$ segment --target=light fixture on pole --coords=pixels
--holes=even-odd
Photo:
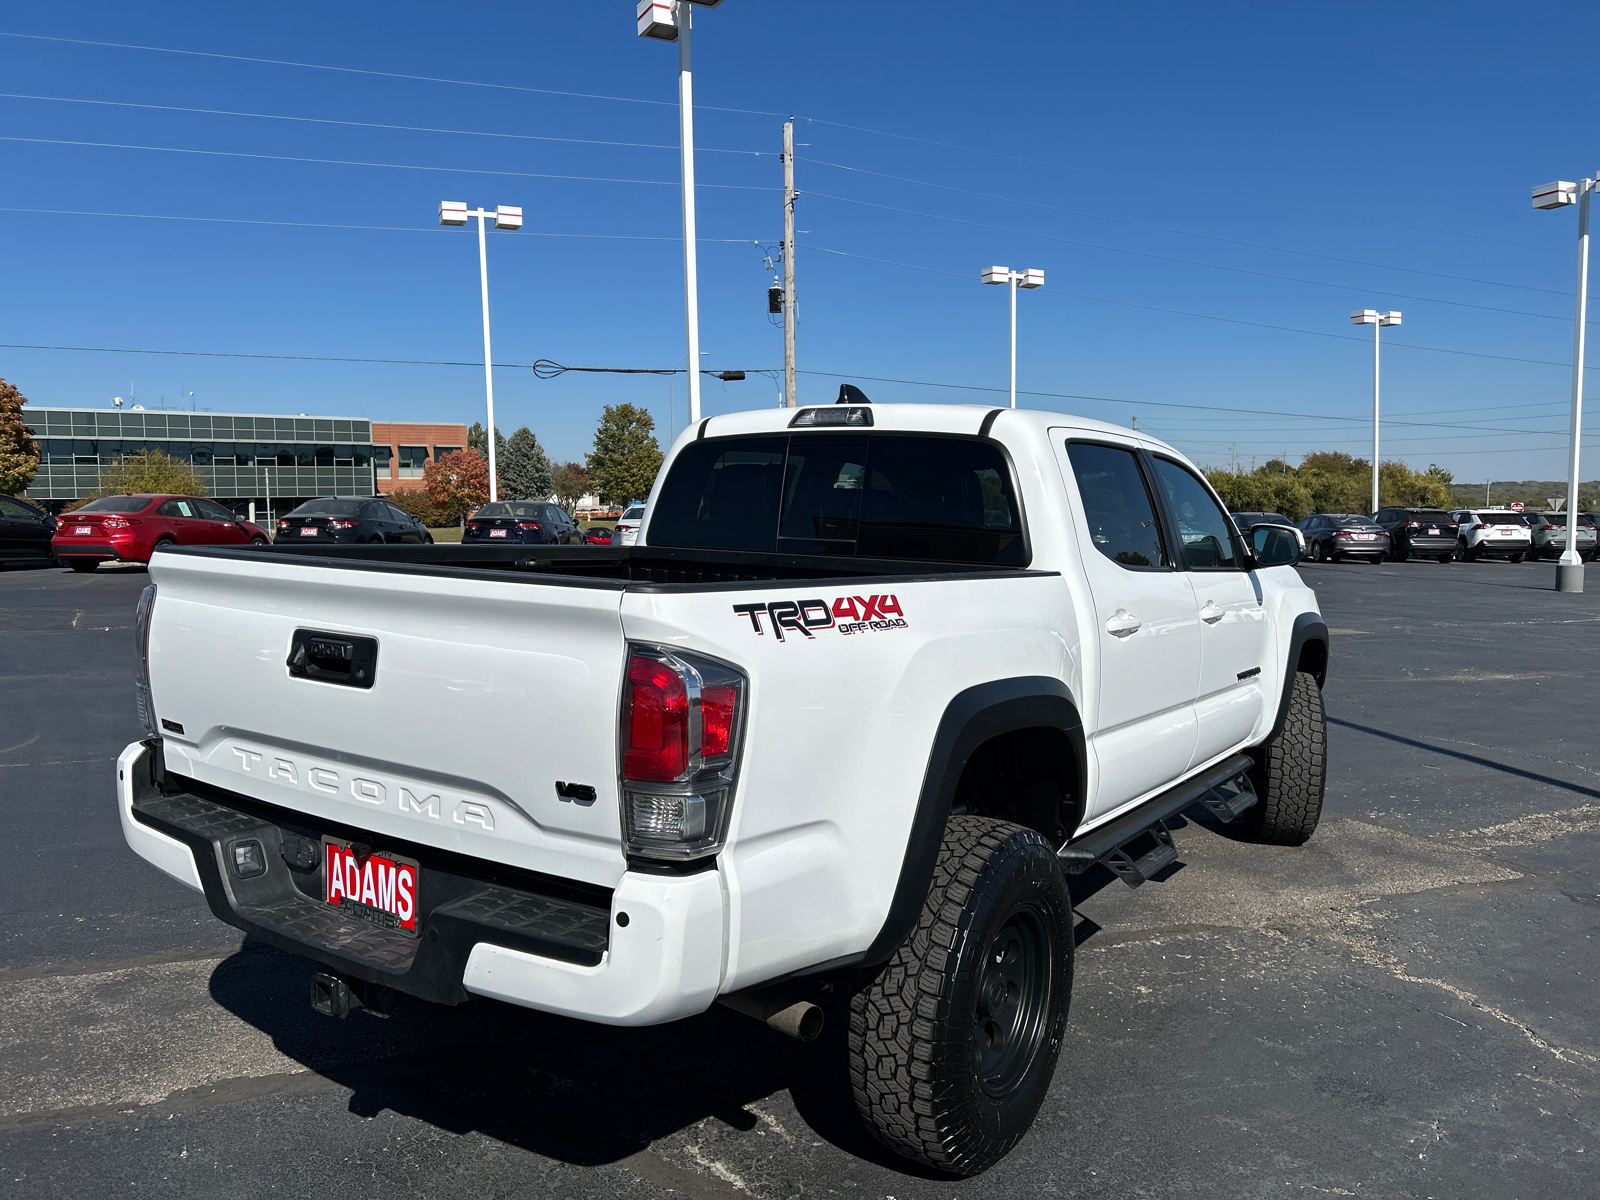
[[[694,193],[692,69],[690,49],[693,6],[716,7],[722,0],[639,0],[637,7],[637,32],[639,36],[678,43],[681,181],[682,191],[687,357],[689,364],[698,364],[699,354],[696,239]],[[696,369],[688,372],[690,422],[700,421],[700,379]]]
[[[1044,272],[1040,269],[1029,269],[1019,272],[1003,266],[990,266],[982,272],[981,279],[984,284],[995,285],[1010,284],[1010,320],[1009,385],[1010,407],[1016,409],[1016,295],[1019,288],[1032,289],[1044,286]]]
[[[1533,188],[1532,205],[1539,209],[1554,209],[1577,203],[1579,210],[1574,355],[1573,360],[1566,545],[1557,567],[1557,590],[1563,592],[1583,592],[1584,564],[1577,548],[1577,525],[1579,502],[1580,441],[1582,424],[1582,386],[1584,369],[1590,198],[1600,176],[1576,182],[1558,181]]]
[[[523,210],[519,207],[498,206],[493,212],[482,208],[469,210],[464,202],[445,201],[439,204],[439,222],[446,226],[464,226],[470,217],[476,216],[478,220],[478,245],[479,251],[485,380],[487,409],[487,453],[489,473],[489,500],[498,499],[490,322],[485,240],[485,220],[492,217],[495,229],[513,231],[522,228]]]
[[[1400,325],[1402,321],[1402,314],[1398,311],[1379,312],[1371,309],[1353,311],[1350,316],[1351,325],[1373,325],[1373,431],[1371,513],[1375,516],[1379,508],[1379,422],[1380,418],[1379,395],[1379,332],[1382,327]]]

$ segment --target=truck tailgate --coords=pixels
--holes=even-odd
[[[446,574],[398,573],[262,554],[249,559],[178,552],[155,555],[149,573],[158,590],[151,626],[150,663],[153,704],[165,741],[167,769],[259,800],[385,836],[608,887],[616,886],[625,868],[618,822],[616,722],[625,650],[619,615],[621,591],[608,583],[452,577]],[[287,664],[298,631],[376,640],[370,686],[352,686],[294,675]],[[573,800],[557,794],[556,782],[582,785]]]

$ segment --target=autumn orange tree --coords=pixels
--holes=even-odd
[[[11,495],[23,491],[32,482],[40,461],[40,448],[31,435],[32,431],[22,422],[21,407],[29,402],[15,387],[0,378],[0,494]]]
[[[487,461],[471,448],[456,451],[434,459],[425,466],[423,479],[426,491],[435,504],[454,520],[461,520],[466,513],[483,504],[488,498],[489,482]]]

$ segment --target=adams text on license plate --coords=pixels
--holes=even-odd
[[[418,881],[418,864],[405,859],[371,852],[362,854],[349,845],[329,840],[324,843],[325,861],[324,897],[326,902],[348,911],[351,915],[383,927],[402,930],[415,936]]]

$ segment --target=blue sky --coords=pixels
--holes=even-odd
[[[783,4],[730,0],[695,23],[702,341],[706,366],[779,369],[782,332],[767,319],[761,251],[781,234],[781,118],[798,117],[800,368],[800,400],[829,401],[843,376],[878,400],[1005,401],[1006,295],[976,278],[988,263],[1045,269],[1048,288],[1019,297],[1019,388],[1072,398],[1023,397],[1023,403],[1141,425],[1209,465],[1370,445],[1370,345],[1347,321],[1351,308],[1402,309],[1384,352],[1385,455],[1450,467],[1460,480],[1562,477],[1570,382],[1575,213],[1532,210],[1531,186],[1600,169],[1589,81],[1600,20],[1593,6],[1178,4]],[[475,238],[435,225],[438,200],[524,206],[524,231],[490,236],[496,362],[663,367],[684,356],[674,48],[635,37],[630,3],[455,8],[433,4],[135,6],[16,7],[0,21],[0,35],[1,341],[15,344],[480,362]],[[107,404],[114,394],[225,411],[350,414],[380,419],[481,419],[482,371],[460,367],[0,349],[0,372],[39,405]],[[500,427],[529,424],[558,459],[581,457],[603,404],[626,400],[650,406],[664,434],[685,421],[681,376],[672,417],[664,378],[569,374],[548,382],[510,366],[495,375]],[[776,404],[772,377],[704,385],[707,413]],[[340,72],[209,55],[353,68]],[[985,393],[869,378],[1002,389]]]

